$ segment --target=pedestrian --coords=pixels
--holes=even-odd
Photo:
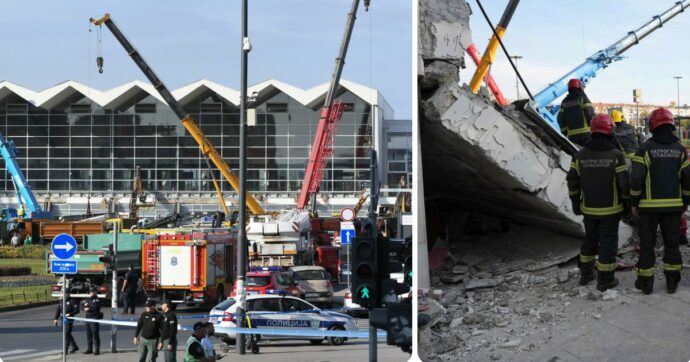
[[[597,290],[603,291],[618,285],[618,281],[614,276],[616,265],[616,254],[618,247],[618,235],[619,221],[629,197],[629,180],[623,153],[617,147],[613,138],[614,122],[607,114],[598,114],[593,118],[591,126],[591,142],[577,152],[573,158],[567,179],[573,210],[576,215],[583,215],[586,237],[581,247],[578,266],[581,272],[579,284],[584,285],[597,278]],[[597,254],[599,259],[596,265],[597,272],[595,277],[594,267]]]
[[[66,335],[66,342],[64,354],[68,354],[68,348],[70,353],[74,353],[79,350],[79,349],[73,336],[72,335],[73,325],[74,321],[71,319],[67,319],[65,323]],[[70,298],[70,293],[66,291],[65,295],[66,303],[65,301],[66,306],[65,311],[66,309],[65,317],[72,317],[76,316],[79,312],[79,304],[77,301]],[[53,324],[57,327],[58,321],[63,316],[62,309],[62,303],[59,303],[54,318]],[[69,348],[71,345],[71,350]]]
[[[639,141],[640,137],[637,130],[631,125],[627,123],[622,112],[618,110],[613,110],[611,113],[611,117],[615,122],[614,134],[625,155],[627,165],[631,168],[631,161],[639,147]]]
[[[161,305],[161,308],[163,312],[163,319],[161,327],[161,337],[162,345],[160,346],[164,351],[165,362],[176,362],[176,354],[178,342],[177,339],[177,317],[171,307],[171,302],[168,300],[164,300]]]
[[[95,319],[102,319],[103,315],[101,311],[101,302],[97,295],[97,289],[95,286],[91,286],[89,290],[89,297],[85,299],[81,302],[82,309],[85,312],[86,318]],[[96,322],[85,322],[87,341],[87,349],[83,354],[89,354],[100,355],[100,323]]]
[[[561,103],[560,110],[557,119],[562,133],[572,142],[580,146],[586,146],[591,139],[590,134],[590,122],[595,114],[594,110],[590,101],[584,91],[584,86],[579,79],[570,79],[568,83],[568,94]]]
[[[18,235],[19,234],[15,232],[12,237],[11,240],[11,245],[14,247],[19,247],[20,243],[20,239]]]
[[[204,322],[207,329],[206,335],[201,341],[206,356],[211,358],[215,358],[216,354],[214,348],[213,343],[211,339],[215,334],[214,324],[209,322]]]
[[[123,284],[122,291],[124,298],[124,308],[123,315],[127,314],[129,309],[131,314],[135,314],[135,310],[136,296],[139,278],[137,272],[133,269],[133,265],[131,263],[128,268],[128,271],[125,275],[125,279]]]
[[[652,111],[649,120],[649,127],[653,136],[641,145],[633,159],[633,166],[631,180],[632,214],[638,217],[638,233],[640,241],[639,259],[637,263],[635,287],[647,294],[652,294],[655,271],[655,247],[657,235],[657,227],[660,226],[664,245],[664,254],[663,259],[667,290],[670,295],[676,292],[681,276],[682,259],[679,247],[679,238],[680,218],[690,202],[690,169],[686,149],[679,143],[679,139],[674,133],[675,129],[673,115],[669,110],[662,107]]]
[[[138,345],[138,350],[139,362],[155,362],[158,348],[160,348],[161,326],[164,317],[155,309],[156,302],[152,300],[148,300],[145,306],[145,310],[141,315],[137,323],[134,340],[133,341],[135,345]]]
[[[216,361],[216,358],[206,356],[204,349],[201,342],[206,335],[207,331],[206,323],[202,322],[196,322],[193,326],[193,334],[188,338],[185,350],[184,362],[211,362]]]

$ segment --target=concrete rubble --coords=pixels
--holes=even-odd
[[[631,227],[621,223],[617,273],[621,285],[603,293],[595,289],[595,281],[584,287],[578,285],[579,273],[576,262],[583,231],[581,218],[572,214],[565,178],[570,162],[570,154],[518,104],[499,109],[485,92],[475,95],[459,83],[462,76],[470,78],[469,72],[462,73],[465,64],[464,49],[472,42],[469,21],[471,10],[466,1],[422,0],[419,7],[420,57],[420,131],[431,286],[419,300],[419,356],[424,361],[458,361],[533,360],[538,361],[635,359],[650,360],[676,359],[687,354],[686,332],[690,326],[686,321],[673,334],[660,327],[652,337],[646,330],[658,320],[678,324],[678,315],[690,317],[690,279],[684,270],[678,294],[666,295],[663,279],[658,279],[653,296],[644,296],[633,287],[638,240]],[[627,346],[631,352],[627,359],[617,353]],[[683,260],[689,260],[690,248],[682,247]],[[657,276],[663,276],[662,262],[657,261]],[[610,347],[611,340],[624,347]],[[656,249],[659,260],[664,247]]]

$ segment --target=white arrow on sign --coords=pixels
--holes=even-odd
[[[63,249],[68,252],[74,248],[75,247],[71,244],[67,243],[67,244],[56,245],[55,248],[56,249]]]
[[[349,230],[346,231],[347,243],[351,243],[351,231]]]

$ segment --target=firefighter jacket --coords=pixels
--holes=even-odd
[[[572,203],[575,210],[579,209],[583,215],[594,218],[605,218],[622,213],[624,209],[624,204],[629,198],[629,185],[626,162],[623,153],[615,147],[611,139],[602,137],[595,137],[588,146],[583,148],[573,157],[570,169],[566,177]]]
[[[636,129],[631,125],[624,122],[616,123],[616,126],[613,131],[615,136],[623,150],[627,158],[632,158],[637,151],[639,147],[639,141],[638,143],[639,136]]]
[[[661,212],[682,211],[690,202],[690,166],[685,148],[678,142],[678,138],[672,133],[672,127],[655,131],[652,137],[641,145],[632,160],[631,187],[632,206],[639,206],[640,211]]]
[[[562,102],[557,119],[562,133],[570,138],[581,135],[589,135],[590,131],[590,122],[595,114],[594,110],[590,101],[584,92],[579,89],[571,89]]]

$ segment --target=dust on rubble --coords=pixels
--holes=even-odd
[[[638,303],[641,293],[633,288],[634,275],[632,268],[637,259],[636,236],[629,230],[622,226],[622,238],[618,256],[618,270],[616,275],[621,281],[619,287],[603,292],[597,291],[595,281],[584,287],[578,285],[579,274],[574,257],[565,262],[553,262],[554,254],[527,256],[512,248],[515,235],[499,233],[481,236],[480,240],[454,242],[443,262],[432,271],[432,287],[419,301],[419,355],[423,361],[559,360],[550,350],[552,339],[587,321],[604,318],[615,309],[630,304]],[[661,259],[663,248],[659,242],[657,248],[657,276],[663,276]],[[665,293],[663,277],[661,277],[654,293]],[[683,260],[690,260],[690,248],[682,245]],[[535,235],[520,229],[521,239],[529,239]],[[496,243],[504,243],[500,248]]]

